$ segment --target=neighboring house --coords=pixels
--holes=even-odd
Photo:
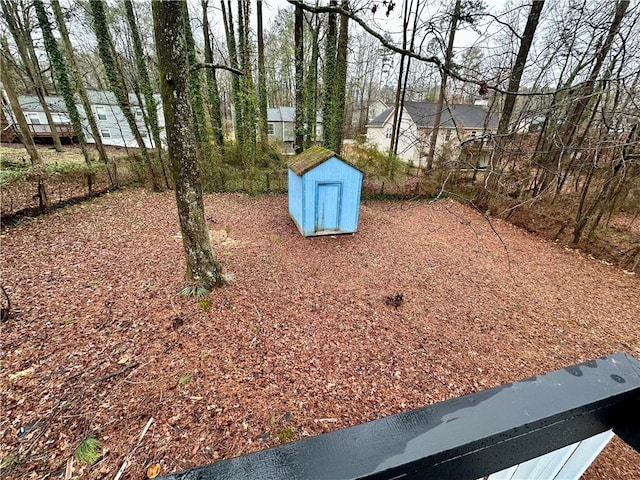
[[[268,134],[269,138],[281,144],[285,153],[290,154],[294,154],[295,128],[295,107],[286,106],[286,107],[267,108],[267,118]],[[318,112],[316,119],[316,142],[322,138],[322,118]]]
[[[125,147],[139,147],[125,117],[117,102],[113,93],[104,91],[88,91],[88,95],[102,140],[105,145]],[[24,95],[18,98],[30,129],[38,137],[51,137],[51,131],[40,103],[36,96]],[[62,136],[73,137],[77,135],[72,127],[63,98],[59,96],[48,96],[44,98],[51,109],[53,118],[57,130]],[[150,148],[154,146],[152,136],[145,125],[142,109],[135,94],[129,94],[129,98],[137,124],[146,146]],[[77,103],[85,136],[88,143],[95,143],[87,118],[86,112],[81,104]],[[156,94],[155,98],[158,103],[158,118],[162,142],[166,139],[160,96]],[[5,113],[8,119],[15,120],[13,113],[10,109],[5,109]]]
[[[457,159],[461,152],[475,156],[474,164],[485,167],[490,151],[490,135],[496,132],[498,121],[497,117],[488,114],[487,108],[482,105],[449,104],[444,106],[441,119],[436,146],[436,156],[444,154],[446,149],[450,149],[449,153]],[[429,150],[431,133],[433,128],[437,105],[433,103],[423,102],[405,102],[402,114],[397,152],[399,157],[408,163],[418,167],[425,167]],[[382,151],[389,151],[393,125],[393,108],[388,108],[367,125],[367,141]]]
[[[366,125],[382,113],[389,108],[387,104],[380,100],[375,100],[368,105],[365,104],[361,105],[355,105],[351,114],[351,127],[366,127]]]

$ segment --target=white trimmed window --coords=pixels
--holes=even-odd
[[[26,113],[26,116],[30,124],[34,125],[38,125],[42,124],[40,117],[38,113],[33,112],[31,113]]]
[[[102,128],[101,130],[100,128],[100,134],[102,138],[111,138],[111,134],[110,129],[106,128]]]
[[[96,106],[94,107],[97,118],[101,121],[106,121],[107,119],[107,114],[105,106]]]
[[[135,107],[134,110],[136,119],[141,120],[143,119],[143,112],[141,108],[139,107]]]
[[[385,138],[391,138],[392,134],[392,127],[390,126],[389,125],[386,129],[385,134]]]
[[[445,137],[445,141],[449,141],[451,137],[451,130],[447,129],[449,130],[446,130]]]
[[[274,135],[275,133],[274,128],[274,124],[272,123],[268,123],[268,135]]]

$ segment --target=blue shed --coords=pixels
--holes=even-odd
[[[331,151],[318,146],[314,146],[293,158],[289,163],[288,176],[288,199],[289,213],[303,236],[312,236],[355,232],[357,229],[363,172]]]

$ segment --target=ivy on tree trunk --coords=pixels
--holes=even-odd
[[[78,110],[75,101],[72,88],[69,79],[67,66],[64,60],[53,35],[51,26],[42,0],[34,0],[33,4],[35,8],[40,28],[42,32],[46,52],[53,67],[61,94],[74,129],[84,158],[89,170],[87,174],[87,183],[89,192],[92,193],[93,175],[91,172],[91,159],[87,150],[86,139]]]
[[[111,185],[116,186],[118,181],[117,178],[117,170],[115,162],[110,162],[102,141],[97,124],[87,92],[77,66],[75,59],[75,55],[69,37],[68,31],[62,10],[58,0],[51,0],[51,6],[52,6],[58,29],[60,33],[63,47],[66,55],[66,60],[69,71],[74,80],[76,91],[80,98],[99,155],[100,160],[106,165]]]
[[[267,115],[268,107],[266,81],[266,76],[264,52],[263,18],[262,11],[262,0],[257,0],[256,6],[257,12],[257,44],[258,78],[258,115],[260,140],[264,147],[268,141],[268,120]]]
[[[159,186],[155,173],[151,164],[145,144],[135,120],[135,117],[131,109],[126,86],[123,81],[123,77],[113,55],[114,50],[113,45],[106,22],[106,18],[104,0],[90,0],[89,3],[93,18],[93,26],[97,37],[99,54],[105,69],[106,76],[111,90],[114,94],[121,109],[139,147],[143,161],[147,167],[150,179],[154,190],[159,190]]]
[[[305,100],[304,77],[304,13],[301,6],[295,6],[294,32],[295,54],[295,131],[294,150],[297,154],[302,152],[304,147],[304,114]]]
[[[211,68],[206,70],[207,87],[211,122],[215,142],[218,147],[224,148],[224,139],[220,96],[216,73],[215,69]],[[203,24],[204,48],[204,55],[205,63],[213,64],[213,54],[211,44],[209,23],[207,9],[208,11],[208,0],[202,0],[201,4],[203,12]]]
[[[124,0],[127,21],[131,32],[133,43],[133,47],[140,84],[144,98],[144,107],[143,112],[146,112],[145,117],[149,125],[156,148],[159,162],[161,166],[166,187],[170,188],[163,159],[159,124],[157,112],[158,106],[153,94],[153,89],[148,72],[140,35],[136,20],[133,4],[131,0]]]
[[[329,13],[327,30],[325,37],[325,62],[323,74],[323,106],[322,110],[323,118],[323,146],[329,149],[333,148],[335,143],[335,134],[334,130],[332,102],[334,93],[337,39],[337,22],[335,13]],[[337,6],[337,0],[330,0],[330,6]]]

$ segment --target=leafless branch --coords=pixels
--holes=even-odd
[[[243,72],[235,68],[220,64],[204,63],[199,63],[191,67],[194,70],[207,68],[216,70],[217,69],[227,70],[236,75],[243,75]]]

